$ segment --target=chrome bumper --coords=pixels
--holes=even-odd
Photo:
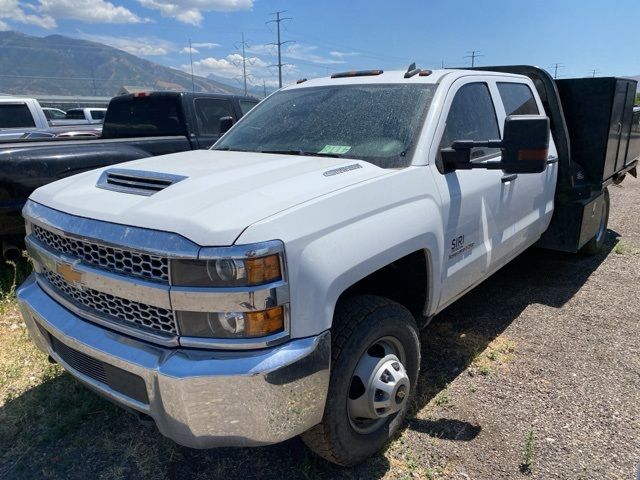
[[[194,448],[207,448],[221,446],[253,446],[280,442],[303,432],[321,421],[328,389],[330,358],[330,335],[328,331],[316,337],[294,340],[269,349],[239,352],[168,348],[150,344],[98,326],[80,318],[64,308],[45,293],[32,276],[16,291],[20,308],[32,338],[41,350],[50,355],[80,381],[118,404],[147,414],[153,418],[161,433],[180,444]],[[124,394],[135,390],[131,385],[137,382],[142,385],[143,395]],[[109,381],[95,370],[106,366]]]

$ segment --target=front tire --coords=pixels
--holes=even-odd
[[[331,462],[345,466],[352,466],[363,461],[381,449],[402,425],[411,395],[415,391],[420,362],[420,346],[417,326],[411,313],[401,305],[385,298],[369,295],[364,295],[350,298],[338,304],[334,318],[334,329],[332,337],[332,369],[328,395],[322,422],[301,436],[303,440],[311,450]]]
[[[604,189],[603,197],[601,221],[596,235],[581,249],[581,253],[588,255],[594,255],[598,254],[603,250],[606,240],[606,236],[610,207],[610,199],[608,189]]]

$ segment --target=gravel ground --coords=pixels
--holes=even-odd
[[[434,319],[422,335],[424,360],[414,411],[406,427],[383,453],[354,469],[340,469],[314,457],[298,439],[265,448],[197,451],[179,447],[159,435],[153,426],[141,425],[118,409],[83,388],[32,348],[14,307],[6,304],[0,311],[0,478],[200,478],[412,478],[505,479],[519,478],[562,479],[634,479],[640,456],[640,301],[638,294],[640,279],[640,181],[631,179],[611,189],[612,206],[606,252],[596,257],[573,256],[532,249]]]

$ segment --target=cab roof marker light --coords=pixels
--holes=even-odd
[[[421,77],[425,77],[431,75],[433,73],[432,70],[424,69],[420,71],[419,76]]]
[[[300,84],[306,82],[307,80],[307,78],[303,78],[298,80],[297,80],[296,84]]]
[[[385,71],[381,70],[364,70],[360,71],[353,71],[336,73],[331,75],[331,79],[344,78],[354,77],[367,76],[376,76],[381,74]]]
[[[151,95],[151,93],[149,92],[138,92],[134,94],[134,97],[147,97]]]

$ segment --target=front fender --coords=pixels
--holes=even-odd
[[[441,262],[443,247],[443,224],[436,189],[431,187],[426,167],[417,167],[397,172],[311,201],[253,225],[242,234],[237,243],[246,243],[274,238],[283,239],[286,250],[289,282],[291,287],[292,337],[303,337],[317,334],[331,327],[336,303],[342,293],[353,284],[390,263],[418,250],[426,250],[430,259],[428,277],[430,305],[425,306],[425,314],[430,312],[440,290]]]

